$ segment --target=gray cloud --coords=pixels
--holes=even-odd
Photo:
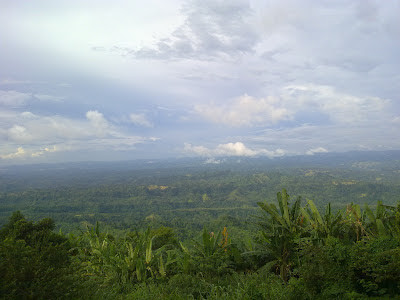
[[[146,115],[142,113],[140,114],[135,114],[133,113],[129,115],[130,119],[131,122],[136,125],[140,126],[149,127],[153,127],[154,125],[152,122],[147,119]]]
[[[19,107],[24,106],[31,97],[31,95],[26,93],[22,93],[14,90],[6,91],[4,91],[0,90],[0,104],[1,106],[5,106],[15,108]]]
[[[185,17],[183,24],[174,30],[170,36],[158,40],[151,46],[146,46],[135,49],[127,47],[114,46],[109,51],[138,59],[187,59],[206,60],[219,58],[228,59],[252,52],[259,39],[256,29],[251,17],[253,13],[248,2],[241,0],[227,1],[229,2],[209,0],[204,1],[196,0],[186,2],[182,9],[182,13]],[[97,51],[104,51],[104,47],[99,46],[91,49]]]
[[[291,115],[289,111],[279,103],[279,99],[272,97],[257,99],[247,95],[243,95],[226,104],[222,105],[209,104],[207,105],[199,105],[195,107],[195,111],[206,119],[216,123],[221,123],[235,127],[261,125],[268,125],[276,123],[283,120],[290,119]]]
[[[4,160],[16,159],[20,158],[29,159],[45,156],[54,152],[66,152],[87,151],[91,150],[100,151],[125,151],[134,149],[135,145],[143,143],[154,142],[158,140],[156,137],[143,137],[130,134],[112,124],[105,118],[103,114],[97,111],[88,111],[86,114],[86,120],[82,119],[73,119],[57,116],[42,116],[36,115],[30,112],[25,112],[16,115],[14,114],[2,115],[8,119],[6,123],[13,124],[8,130],[0,131],[0,157]]]
[[[324,148],[332,152],[342,152],[354,150],[391,150],[400,148],[400,142],[396,137],[399,128],[389,123],[385,124],[382,120],[379,125],[372,126],[365,123],[354,126],[350,126],[346,124],[334,125],[312,125],[306,124],[296,127],[273,129],[266,129],[257,133],[256,135],[249,135],[245,137],[236,137],[241,139],[247,144],[259,147],[281,148],[293,154],[304,154],[308,152],[312,149]]]
[[[321,116],[325,116],[326,122],[333,124],[369,124],[376,127],[375,120],[382,120],[395,117],[392,112],[392,108],[391,101],[376,97],[364,96],[356,96],[338,91],[331,86],[323,86],[311,84],[305,84],[301,85],[293,85],[287,86],[281,89],[278,96],[269,96],[257,99],[248,95],[244,95],[223,104],[205,104],[195,106],[195,112],[206,120],[216,123],[219,123],[234,127],[253,126],[270,126],[288,120],[295,122],[299,121],[301,122],[305,115],[310,123],[321,123]]]
[[[0,17],[5,25],[0,28],[3,46],[0,58],[0,154],[3,160],[58,158],[62,160],[77,157],[93,159],[96,151],[98,159],[142,157],[177,156],[190,153],[200,155],[269,155],[312,154],[321,151],[343,151],[361,149],[400,149],[398,134],[400,127],[400,55],[400,6],[398,0],[312,1],[286,0],[282,1],[240,0],[228,1],[172,0],[165,3],[153,0],[138,4],[134,1],[99,2],[59,1],[55,4],[40,0],[0,4]],[[184,150],[181,145],[186,142],[191,144]]]
[[[23,107],[35,100],[43,101],[46,102],[50,101],[51,102],[58,102],[64,99],[64,97],[45,94],[36,94],[21,92],[14,90],[0,90],[0,107],[2,106],[12,108],[18,108]],[[21,84],[21,82],[16,82],[13,84]]]
[[[64,97],[51,95],[43,94],[35,94],[32,96],[41,101],[52,101],[57,102],[61,101],[66,98]]]

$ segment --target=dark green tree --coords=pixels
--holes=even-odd
[[[36,223],[26,220],[24,216],[19,212],[14,212],[7,223],[0,231],[0,297],[10,299],[40,299],[71,298],[77,290],[73,276],[73,272],[69,253],[70,247],[68,240],[64,237],[53,232],[54,226],[54,220],[47,218]]]

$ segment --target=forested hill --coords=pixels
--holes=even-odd
[[[90,162],[83,163],[11,166],[5,166],[0,169],[0,224],[4,224],[12,211],[19,210],[31,218],[37,220],[44,217],[52,217],[61,228],[68,231],[84,224],[93,224],[98,220],[114,228],[141,227],[151,224],[179,227],[183,224],[188,228],[198,229],[205,225],[220,219],[224,220],[228,219],[234,223],[253,215],[257,209],[257,201],[273,201],[277,191],[288,187],[294,196],[300,195],[305,199],[312,199],[318,207],[324,207],[329,201],[335,211],[351,202],[360,204],[367,203],[374,206],[378,200],[391,205],[395,204],[400,198],[400,151],[388,152],[356,152],[340,154],[321,154],[270,159],[266,158],[173,159],[175,160],[115,162],[100,163]]]
[[[264,157],[229,157],[213,159],[201,158],[189,158],[154,160],[143,160],[100,162],[78,162],[50,164],[2,165],[0,159],[0,190],[19,191],[29,187],[38,188],[44,188],[60,186],[76,185],[80,186],[113,183],[125,183],[140,177],[165,177],[171,175],[185,175],[189,173],[198,173],[212,171],[231,171],[242,174],[248,174],[276,170],[282,170],[308,168],[320,168],[346,170],[355,172],[364,170],[382,172],[395,177],[393,181],[397,179],[396,175],[400,167],[400,151],[361,151],[356,152],[336,153],[318,153],[313,155],[281,157],[271,159]]]

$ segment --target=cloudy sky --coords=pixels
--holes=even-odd
[[[0,164],[92,160],[112,160],[193,156],[203,156],[207,159],[222,156],[276,156],[357,150],[379,150],[400,149],[400,0],[375,1],[359,0],[334,1],[188,0],[107,1],[49,0],[22,1],[0,0]]]

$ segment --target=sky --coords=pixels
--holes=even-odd
[[[16,164],[96,160],[100,161],[167,158],[172,157],[204,157],[208,162],[224,156],[273,157],[359,150],[399,150],[400,145],[400,0],[339,0],[335,1],[291,0],[261,1],[181,0],[114,1],[96,0],[44,0],[26,1],[0,0],[0,164]]]

